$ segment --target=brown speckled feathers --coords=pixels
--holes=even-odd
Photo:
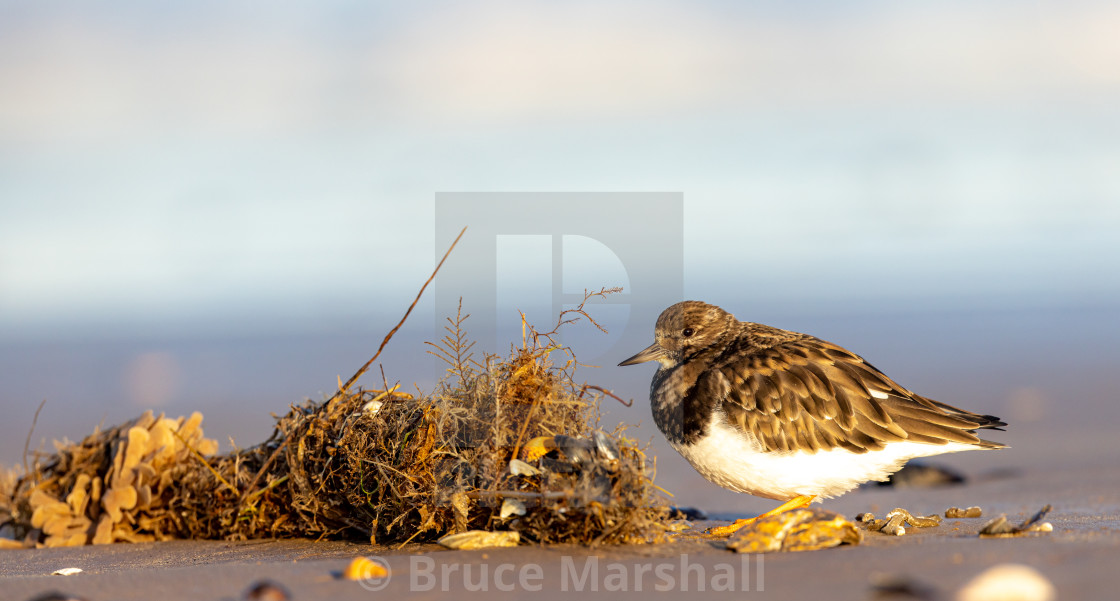
[[[729,421],[750,434],[766,451],[825,450],[840,447],[856,452],[882,449],[885,443],[905,441],[941,444],[954,441],[993,449],[1004,445],[979,439],[974,430],[1006,425],[993,416],[975,414],[919,396],[904,388],[858,356],[834,344],[809,336],[752,323],[740,323],[742,330],[725,353],[721,353],[702,375],[708,390],[722,390],[721,406]]]

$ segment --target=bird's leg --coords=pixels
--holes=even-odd
[[[740,529],[753,523],[760,519],[772,516],[786,511],[808,507],[812,501],[816,498],[815,495],[802,495],[792,499],[773,509],[753,518],[740,519],[728,525],[709,529],[707,533],[712,536],[727,536],[732,534]]]

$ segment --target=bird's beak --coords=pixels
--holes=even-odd
[[[628,366],[650,361],[658,360],[664,356],[664,350],[655,342],[635,355],[619,363],[618,366]]]

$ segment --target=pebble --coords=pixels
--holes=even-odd
[[[956,601],[1053,601],[1056,597],[1056,590],[1047,578],[1034,568],[1021,564],[1004,563],[994,566],[976,576],[961,589],[956,597]]]
[[[976,506],[974,506],[963,509],[956,507],[951,507],[946,510],[944,514],[946,518],[977,518],[982,516],[982,511],[980,507]]]

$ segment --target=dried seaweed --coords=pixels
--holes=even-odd
[[[79,443],[58,445],[55,454],[39,455],[21,478],[0,477],[0,526],[26,545],[67,545],[180,538],[243,539],[270,537],[360,538],[379,543],[433,541],[445,535],[472,530],[516,530],[523,542],[599,544],[656,540],[666,535],[668,511],[652,483],[653,465],[621,426],[608,433],[597,429],[599,400],[611,394],[598,387],[575,382],[575,355],[556,341],[557,328],[582,318],[601,328],[581,306],[562,313],[553,331],[540,333],[523,321],[523,342],[505,357],[487,354],[477,363],[464,327],[467,315],[449,319],[448,334],[430,351],[449,363],[448,373],[432,394],[412,396],[390,386],[376,390],[350,388],[372,360],[327,400],[296,405],[278,419],[271,437],[257,446],[213,457],[217,444],[202,437],[200,413],[175,420],[147,413],[132,421],[88,436]],[[532,466],[533,472],[509,467],[522,459]],[[519,511],[502,512],[503,502],[511,500]],[[586,294],[586,300],[613,290]]]

